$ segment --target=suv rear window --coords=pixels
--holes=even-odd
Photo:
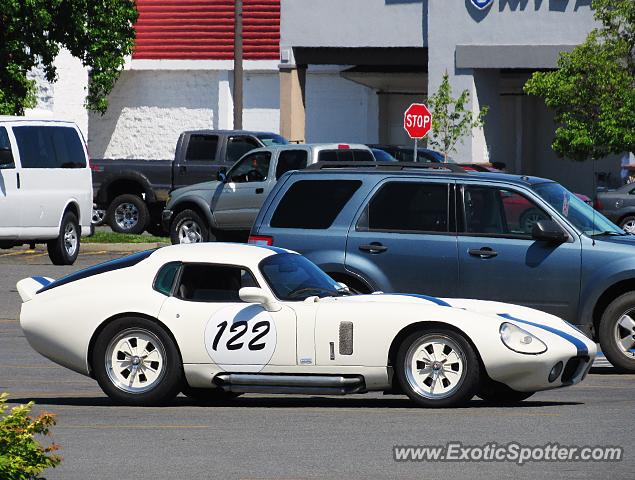
[[[76,130],[70,127],[52,126],[22,126],[12,128],[18,145],[22,168],[86,168],[86,157],[82,143]]]
[[[293,184],[286,193],[276,209],[271,219],[270,226],[275,228],[328,229],[342,209],[362,184],[361,180],[302,180]]]
[[[318,153],[318,161],[365,161],[371,162],[375,160],[370,151],[359,149],[334,149],[332,150],[323,150]]]

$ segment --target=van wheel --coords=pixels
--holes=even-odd
[[[47,249],[49,257],[54,265],[72,265],[75,261],[78,255],[80,248],[80,243],[81,233],[77,218],[72,212],[66,212],[62,219],[59,236],[55,239],[47,242]]]
[[[144,231],[149,220],[149,211],[143,199],[135,195],[129,194],[125,194],[116,197],[110,204],[107,210],[106,219],[113,231],[120,233],[139,234]]]
[[[183,244],[207,242],[216,240],[215,236],[211,234],[206,222],[196,211],[190,209],[186,209],[176,215],[170,226],[170,238],[172,244]]]
[[[613,366],[619,371],[632,373],[635,372],[635,292],[628,292],[618,297],[610,303],[604,312],[601,319],[599,329],[599,338],[602,351]]]
[[[450,407],[460,405],[471,399],[477,392],[480,382],[480,366],[476,353],[463,336],[451,330],[440,328],[415,332],[407,337],[400,346],[395,363],[395,370],[402,389],[411,399],[421,406],[430,407]]]

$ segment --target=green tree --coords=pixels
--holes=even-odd
[[[124,65],[125,57],[131,53],[134,43],[134,23],[137,17],[137,11],[133,0],[0,0],[0,114],[23,114],[25,109],[35,106],[35,81],[27,78],[27,73],[36,66],[42,68],[48,81],[54,83],[57,74],[54,61],[61,48],[66,48],[89,69],[90,77],[86,99],[87,109],[104,113],[108,104],[107,99]]]
[[[612,153],[617,154],[627,151],[635,152],[635,2],[631,0],[593,0],[592,4],[599,26],[588,34],[586,41],[569,53],[561,53],[558,62],[559,70],[534,73],[524,88],[527,94],[543,97],[546,105],[554,110],[557,126],[552,146],[556,154],[577,160],[598,159]]]
[[[55,424],[54,414],[44,413],[34,418],[29,416],[33,403],[13,408],[10,413],[4,415],[7,409],[6,404],[7,394],[0,394],[0,478],[4,480],[33,480],[39,478],[39,474],[48,468],[57,466],[61,462],[61,458],[53,453],[59,448],[55,444],[45,447],[41,446],[33,436],[37,435],[48,435],[50,427]]]
[[[470,100],[469,90],[464,90],[456,99],[452,97],[452,90],[449,80],[449,74],[445,72],[440,85],[436,93],[428,98],[428,106],[432,115],[432,126],[427,141],[427,146],[437,148],[444,155],[446,162],[451,153],[456,152],[458,141],[462,142],[463,138],[471,134],[473,128],[481,128],[484,124],[484,118],[488,111],[488,106],[482,106],[480,112],[476,114],[469,110],[467,106]]]

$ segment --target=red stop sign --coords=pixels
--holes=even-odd
[[[431,128],[432,115],[425,104],[412,103],[404,113],[404,128],[410,137],[411,138],[421,138],[428,134]]]

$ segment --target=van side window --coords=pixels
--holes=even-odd
[[[280,178],[285,172],[293,170],[300,170],[306,168],[308,160],[308,155],[306,150],[284,150],[280,152],[276,169],[276,180]]]
[[[208,264],[185,264],[183,268],[180,280],[175,295],[182,300],[200,302],[241,302],[239,295],[239,290],[244,287],[258,287],[257,283],[251,272],[238,266],[232,266]]]
[[[86,168],[86,159],[82,142],[76,130],[70,127],[50,126],[22,126],[12,128],[18,145],[22,168]]]
[[[7,132],[5,128],[4,127],[0,127],[0,149],[9,149],[11,148]]]
[[[0,165],[0,169],[5,168],[15,168],[15,164],[13,158],[11,147],[6,129],[4,127],[0,127],[0,154],[1,158]]]
[[[271,219],[271,227],[277,228],[328,229],[344,207],[363,183],[359,180],[301,180],[291,186],[277,207]]]
[[[218,135],[205,135],[195,134],[190,136],[185,157],[186,161],[214,161],[216,158],[218,143]]]
[[[358,230],[400,232],[448,232],[449,202],[449,188],[447,184],[437,183],[407,182],[389,182],[380,188],[370,201],[358,225]]]

